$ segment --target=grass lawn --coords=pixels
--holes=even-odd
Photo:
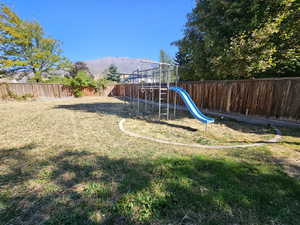
[[[187,117],[187,112],[181,114],[178,119],[166,121],[160,121],[146,120],[141,117],[137,117],[141,119],[130,118],[126,120],[125,127],[126,130],[132,131],[144,137],[148,137],[173,142],[177,142],[185,144],[219,145],[230,145],[260,143],[265,142],[271,139],[275,136],[276,132],[273,127],[246,124],[231,120],[225,119],[221,119],[215,123],[209,124],[207,128],[205,124],[199,122],[193,118]]]
[[[300,225],[300,129],[281,128],[283,135],[280,143],[257,147],[230,149],[210,149],[175,146],[151,142],[147,140],[130,137],[119,130],[118,123],[123,118],[127,118],[126,128],[148,136],[206,144],[250,143],[265,140],[274,135],[274,131],[267,127],[261,127],[237,123],[233,121],[224,120],[214,126],[208,134],[204,137],[199,123],[182,114],[179,119],[163,124],[157,124],[131,118],[133,114],[129,106],[114,98],[92,98],[84,98],[53,101],[19,102],[0,103],[0,225],[29,224],[44,224],[48,225],[73,224],[81,225],[86,224],[163,224],[176,225],[180,224],[223,225]]]

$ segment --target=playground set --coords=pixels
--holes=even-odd
[[[172,64],[148,61],[143,62],[148,63],[152,66],[150,68],[141,70],[137,69],[130,74],[121,74],[121,82],[128,84],[134,84],[137,88],[137,96],[134,94],[133,85],[130,86],[130,95],[129,99],[131,103],[136,102],[137,104],[137,110],[140,114],[140,103],[143,102],[145,109],[146,113],[150,104],[153,112],[155,100],[155,92],[158,92],[158,120],[165,118],[168,120],[170,119],[170,109],[171,105],[170,100],[170,91],[174,91],[180,96],[188,110],[195,118],[201,122],[206,124],[213,123],[214,119],[208,117],[201,112],[192,99],[186,90],[177,86],[179,78],[178,73],[178,66]],[[176,117],[177,101],[177,95],[175,95],[172,108],[173,108],[174,119]],[[145,95],[143,99],[140,98],[142,94]]]

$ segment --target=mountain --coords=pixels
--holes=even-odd
[[[137,68],[142,69],[146,69],[154,66],[151,64],[143,62],[144,60],[149,61],[149,59],[132,58],[122,57],[105,57],[100,59],[84,61],[87,65],[90,70],[97,78],[100,77],[104,75],[104,71],[112,64],[113,64],[118,67],[118,72],[123,73],[130,73],[137,69]]]
[[[145,63],[145,61],[152,61],[148,59],[135,58],[121,57],[105,57],[98,59],[94,60],[90,60],[84,61],[87,65],[90,71],[92,72],[96,79],[105,75],[105,70],[108,69],[111,64],[113,64],[117,66],[119,74],[120,73],[131,73],[135,70],[138,69],[143,70],[141,69],[146,69],[156,66],[153,64]],[[27,82],[29,78],[33,77],[34,73],[17,72],[13,75],[9,77],[11,78],[8,81],[0,76],[0,83],[3,79],[3,81],[12,82]],[[62,70],[57,70],[59,71],[53,71],[52,70],[51,75],[63,76],[66,75],[66,72]]]

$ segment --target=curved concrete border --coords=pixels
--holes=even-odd
[[[180,143],[176,142],[166,141],[168,140],[157,139],[149,137],[142,136],[126,130],[124,128],[124,124],[126,120],[127,119],[122,119],[119,123],[119,127],[121,131],[128,135],[132,137],[140,138],[148,140],[155,142],[180,146],[193,147],[200,148],[219,149],[238,148],[252,147],[256,146],[260,146],[268,144],[270,144],[278,142],[281,138],[281,132],[278,128],[274,127],[276,134],[273,138],[262,143],[247,144],[239,145],[228,145],[230,146],[218,145],[213,146],[211,145],[189,144]]]

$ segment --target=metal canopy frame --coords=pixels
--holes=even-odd
[[[171,83],[177,85],[179,77],[178,76],[178,66],[172,64],[149,61],[145,60],[141,62],[155,65],[150,68],[141,70],[139,68],[129,74],[127,73],[119,73],[121,78],[121,83],[130,84],[130,88],[129,92],[131,104],[137,101],[137,110],[140,114],[140,103],[141,95],[144,95],[144,109],[147,113],[149,103],[151,102],[152,112],[154,111],[154,104],[155,90],[158,90],[158,119],[166,118],[168,120],[170,117],[170,92],[169,88]],[[175,118],[176,112],[177,97],[176,94],[174,99],[173,114]],[[137,86],[137,94],[135,93],[134,86]]]

